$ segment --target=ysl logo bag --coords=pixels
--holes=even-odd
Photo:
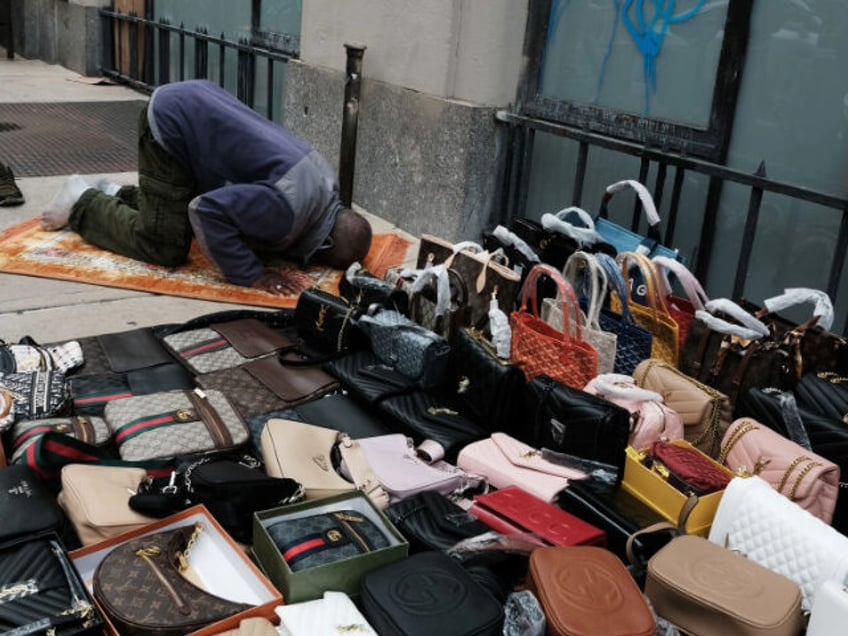
[[[250,605],[231,601],[211,594],[188,579],[190,553],[202,529],[201,523],[145,536],[131,540],[115,548],[101,562],[94,573],[93,584],[95,598],[121,634],[131,634],[135,636],[180,636],[247,609]]]

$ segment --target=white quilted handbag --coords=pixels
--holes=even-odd
[[[274,610],[281,620],[278,632],[283,636],[308,636],[350,633],[359,636],[378,636],[350,598],[345,593],[326,591],[321,599],[279,606]]]
[[[817,592],[826,581],[844,582],[848,576],[848,538],[776,491],[764,480],[758,477],[732,479],[722,497],[708,537],[710,541],[740,553],[755,562],[794,581],[801,588],[803,595],[802,609],[811,610]]]

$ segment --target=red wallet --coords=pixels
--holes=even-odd
[[[468,512],[494,530],[503,534],[532,533],[537,535],[550,545],[561,546],[590,545],[606,546],[605,532],[554,505],[532,495],[517,487],[511,486],[488,494],[475,496],[474,501]]]

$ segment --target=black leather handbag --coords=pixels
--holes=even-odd
[[[435,634],[465,634],[479,636],[500,636],[504,618],[502,605],[458,563],[443,552],[431,551],[416,554],[372,571],[364,578],[361,587],[362,610],[369,623],[377,633],[401,636],[431,636]]]
[[[391,520],[409,542],[412,553],[434,550],[447,550],[465,539],[489,532],[490,528],[478,520],[449,498],[437,492],[425,491],[390,505],[384,513]]]
[[[563,384],[545,375],[536,377],[526,385],[525,410],[529,424],[519,439],[536,448],[543,448],[606,464],[617,469],[618,477],[622,477],[630,428],[630,416],[627,410],[604,399]]]
[[[359,351],[324,364],[325,370],[338,379],[340,383],[354,399],[368,405],[376,405],[383,399],[415,390],[416,386],[415,381],[410,379],[383,362],[372,351]]]
[[[387,309],[392,309],[408,316],[409,306],[409,296],[405,291],[382,279],[378,278],[366,270],[361,268],[355,271],[348,270],[342,277],[339,283],[339,294],[351,303],[366,311],[371,305],[376,304]]]
[[[815,372],[804,375],[794,390],[799,404],[808,410],[828,417],[832,419],[848,422],[848,378],[842,376],[832,372]]]
[[[319,289],[312,288],[305,290],[299,295],[295,311],[294,320],[298,334],[309,348],[324,354],[342,352],[367,346],[367,341],[357,340],[355,323],[355,319],[360,310],[358,306],[347,299]]]
[[[17,543],[3,545],[0,549],[0,593],[2,597],[0,604],[0,633],[33,636],[82,636],[102,633],[104,625],[100,615],[88,596],[83,583],[64,549],[57,539],[49,535]]]

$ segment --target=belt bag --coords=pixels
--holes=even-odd
[[[225,452],[237,448],[248,441],[249,433],[246,423],[221,391],[196,389],[191,391],[170,391],[116,400],[107,404],[104,413],[104,418],[112,431],[121,458],[126,461],[145,461],[172,458],[185,455]]]
[[[757,475],[769,483],[774,489],[826,523],[831,523],[839,491],[839,467],[832,462],[804,448],[791,440],[750,418],[740,418],[733,423],[724,436],[719,461],[733,471],[743,471]]]
[[[778,493],[764,480],[758,477],[734,478],[725,490],[709,533],[709,541],[743,554],[750,560],[790,579],[800,586],[803,594],[802,609],[809,610],[815,600],[817,591],[826,580],[843,582],[848,574],[848,538]]]
[[[686,632],[703,636],[723,636],[730,634],[741,636],[797,636],[802,629],[801,595],[798,586],[790,580],[734,553],[697,536],[682,536],[676,538],[651,558],[648,565],[645,593],[658,614]]]

